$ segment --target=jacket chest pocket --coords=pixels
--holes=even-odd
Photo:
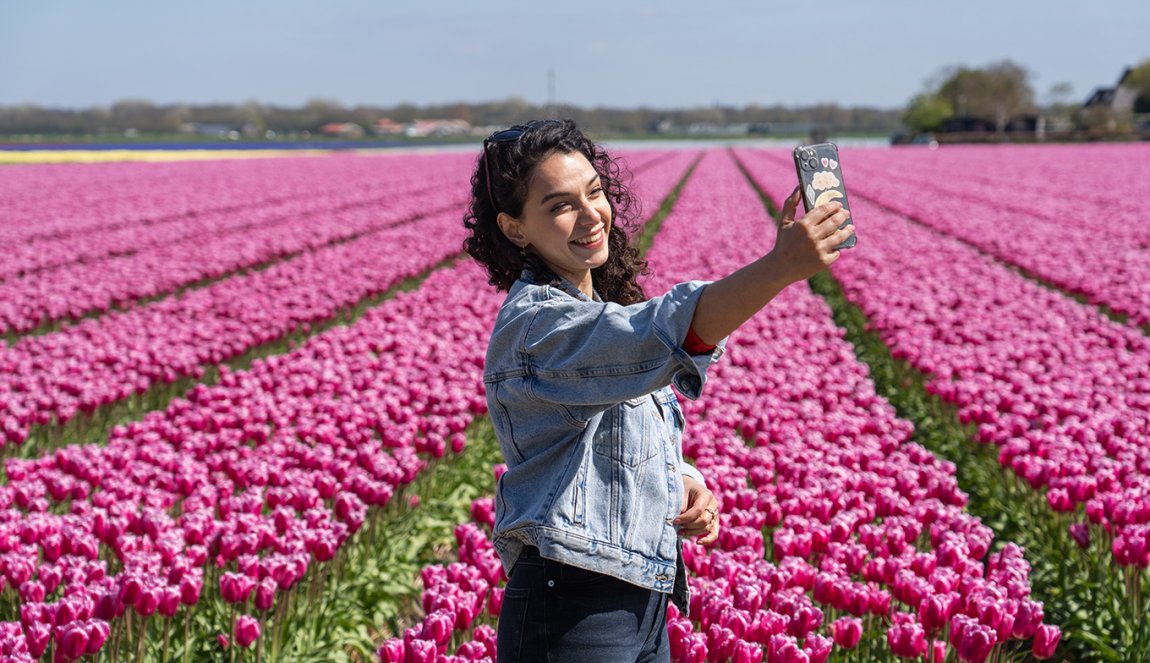
[[[666,439],[662,416],[651,394],[621,402],[610,409],[606,416],[610,418],[610,425],[601,426],[594,436],[594,452],[628,467],[637,467],[659,453],[662,444]]]

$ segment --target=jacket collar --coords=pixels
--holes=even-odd
[[[597,290],[593,289],[593,298],[590,298],[575,285],[561,276],[557,276],[556,280],[549,284],[582,301],[604,303]],[[525,266],[522,270],[520,280],[533,284],[537,283],[536,276],[534,269],[529,266]]]

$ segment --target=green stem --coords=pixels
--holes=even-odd
[[[164,622],[163,639],[163,644],[161,661],[165,663],[168,659],[170,629],[172,618],[165,618]]]
[[[147,618],[142,616],[138,631],[136,657],[136,662],[143,661],[143,657],[146,635],[146,628]]]

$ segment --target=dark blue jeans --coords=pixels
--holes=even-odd
[[[542,558],[534,547],[527,547],[516,563],[508,581],[498,623],[498,663],[625,663],[668,663],[671,655],[666,627],[667,594],[643,588],[612,577]]]

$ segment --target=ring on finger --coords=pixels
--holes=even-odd
[[[717,510],[713,507],[709,507],[705,509],[706,513],[710,514],[709,523],[713,523],[717,518]]]

